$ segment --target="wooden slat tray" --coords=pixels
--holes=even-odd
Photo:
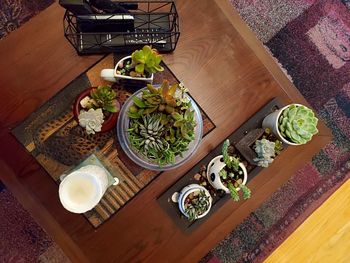
[[[198,163],[173,185],[159,197],[157,199],[160,205],[168,214],[173,220],[176,225],[185,232],[189,233],[193,231],[222,206],[232,198],[226,194],[222,196],[217,195],[213,197],[213,202],[212,207],[208,215],[201,219],[191,222],[184,216],[183,216],[178,208],[178,204],[173,202],[171,198],[174,193],[181,191],[183,187],[192,183],[198,183],[193,176],[200,171],[202,166],[207,164],[216,156],[221,154],[222,141],[218,146]],[[251,130],[260,128],[264,117],[275,110],[282,107],[282,105],[277,98],[274,98],[239,128],[231,134],[228,138],[232,144],[236,144],[238,142]],[[250,169],[248,169],[248,182],[258,175],[263,168],[261,167],[250,165]],[[287,147],[284,144],[284,149]],[[241,158],[243,162],[245,160]]]

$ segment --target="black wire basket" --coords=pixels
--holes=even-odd
[[[77,16],[67,10],[64,16],[64,34],[67,39],[76,50],[79,55],[116,52],[130,52],[147,44],[161,52],[170,52],[175,49],[180,35],[179,26],[179,18],[174,1],[127,1],[137,7],[127,13],[103,14],[79,15]]]

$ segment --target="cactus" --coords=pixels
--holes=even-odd
[[[225,182],[230,193],[231,197],[234,201],[239,201],[240,197],[237,188],[242,189],[242,194],[244,199],[250,198],[250,191],[247,186],[243,185],[243,181],[241,177],[243,176],[243,172],[240,166],[240,161],[239,157],[231,156],[230,157],[229,152],[230,142],[227,138],[222,145],[222,150],[223,160],[226,166],[219,171],[220,180]]]
[[[288,108],[284,109],[278,121],[278,125],[279,131],[283,137],[292,142],[298,144],[304,144],[311,140],[312,136],[318,133],[317,125],[318,121],[313,111],[305,106],[292,104]]]
[[[224,162],[229,169],[233,169],[234,171],[238,171],[239,169],[239,165],[240,161],[239,158],[237,158],[233,156],[229,156],[228,152],[228,148],[230,145],[230,143],[228,139],[226,139],[223,144],[222,149],[222,153],[224,161]]]
[[[257,157],[253,159],[257,164],[259,166],[264,167],[268,167],[270,163],[272,163],[276,154],[275,151],[275,146],[276,148],[275,142],[272,142],[266,139],[256,140],[254,147],[254,149],[257,155]]]

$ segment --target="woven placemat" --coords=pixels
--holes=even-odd
[[[110,172],[120,178],[120,183],[116,186],[111,186],[107,191],[99,204],[92,210],[84,214],[91,224],[95,227],[99,226],[119,210],[161,173],[144,169],[130,160],[122,150],[117,140],[115,129],[109,132],[92,135],[87,135],[73,117],[72,108],[74,100],[81,91],[93,86],[111,84],[100,79],[100,71],[104,68],[113,68],[114,61],[119,60],[119,56],[111,55],[105,57],[79,76],[32,114],[11,132],[36,159],[54,180],[58,183],[60,175],[72,169],[93,153],[109,168]],[[167,79],[171,83],[180,82],[165,64],[163,73],[155,74],[154,83],[161,83],[163,79]],[[118,100],[122,103],[131,95],[122,85],[114,84],[117,91]],[[204,136],[214,129],[215,125],[201,109],[204,126]]]

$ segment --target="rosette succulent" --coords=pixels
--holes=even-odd
[[[163,71],[164,69],[160,64],[162,60],[162,56],[158,54],[158,51],[150,46],[146,45],[140,50],[137,50],[133,52],[130,59],[126,60],[118,65],[117,73],[123,75],[128,75],[132,77],[147,77],[154,73]]]
[[[297,144],[304,144],[311,140],[312,136],[318,133],[317,125],[318,121],[313,111],[305,106],[293,104],[283,110],[283,111],[279,118],[278,122],[278,126],[280,134],[285,138],[290,141]]]
[[[133,52],[131,56],[132,58],[132,64],[133,64],[135,68],[135,72],[143,76],[144,76],[146,72],[150,74],[162,71],[165,69],[159,64],[162,60],[162,56],[157,53],[159,52],[155,49],[152,49],[150,46],[146,45],[141,49],[143,50],[137,50]]]
[[[86,129],[87,134],[95,134],[95,132],[100,132],[102,127],[102,124],[104,120],[104,116],[101,108],[95,110],[91,108],[87,111],[82,110],[79,115],[79,125],[82,127]]]

